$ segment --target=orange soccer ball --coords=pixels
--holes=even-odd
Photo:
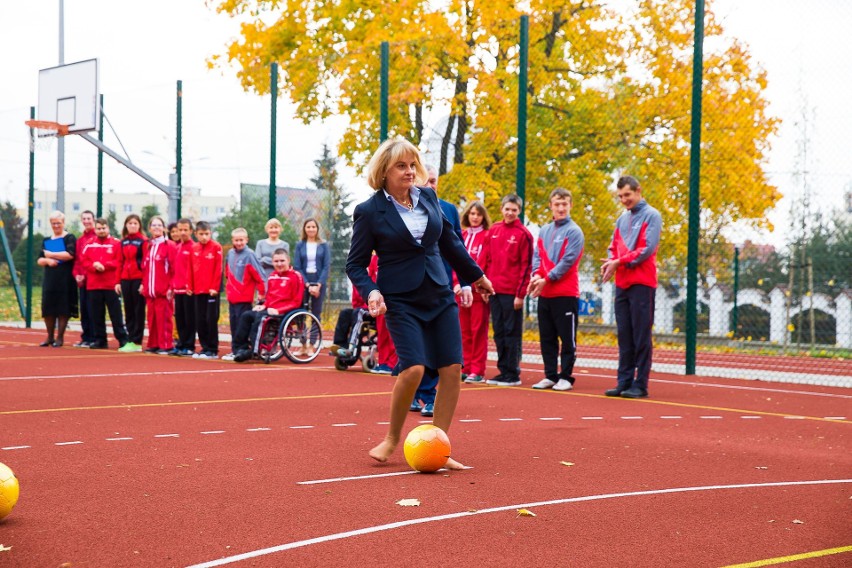
[[[0,463],[0,520],[7,516],[12,510],[18,500],[19,494],[19,483],[12,470],[4,464]]]
[[[431,424],[424,424],[413,429],[406,438],[404,444],[404,453],[407,463],[415,470],[421,472],[435,472],[444,466],[451,454],[451,444],[445,432],[441,429]]]

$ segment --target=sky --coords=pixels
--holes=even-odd
[[[108,120],[105,145],[122,153],[122,146],[133,163],[164,183],[174,164],[176,81],[183,81],[183,184],[202,188],[202,195],[238,195],[240,183],[269,183],[270,97],[243,92],[233,70],[207,70],[207,57],[224,51],[227,42],[238,35],[239,23],[208,8],[202,0],[150,0],[132,3],[119,0],[65,0],[64,63],[98,58],[105,114]],[[840,206],[845,191],[852,188],[852,163],[846,133],[852,132],[852,106],[848,102],[852,48],[846,42],[852,17],[852,4],[846,0],[812,0],[804,4],[799,0],[717,0],[709,3],[728,35],[745,40],[756,62],[769,71],[770,112],[784,119],[766,167],[771,181],[787,196],[769,216],[779,229],[772,235],[748,235],[767,242],[780,243],[789,221],[790,205],[802,191],[795,175],[803,114],[808,116],[808,178],[816,207]],[[59,0],[0,1],[0,74],[0,200],[24,206],[28,179],[28,132],[24,122],[37,102],[39,70],[59,64]],[[341,117],[306,126],[293,118],[293,106],[284,96],[278,100],[277,185],[308,187],[324,142],[334,148],[347,121]],[[96,149],[78,136],[67,136],[66,145],[65,191],[96,187]],[[159,191],[107,157],[105,161],[105,189],[151,193]],[[56,187],[56,151],[36,153],[35,183],[38,188]],[[365,182],[349,168],[340,167],[341,183],[359,200],[371,194]]]

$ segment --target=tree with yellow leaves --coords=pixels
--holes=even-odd
[[[282,86],[297,106],[297,116],[307,123],[341,113],[349,118],[349,126],[338,144],[339,155],[356,168],[362,167],[379,142],[380,43],[390,42],[389,135],[401,135],[421,145],[431,133],[425,117],[443,112],[449,116],[435,135],[441,142],[437,160],[442,177],[442,198],[471,200],[480,191],[495,214],[501,196],[515,190],[520,11],[516,3],[505,0],[401,0],[395,3],[370,0],[224,0],[215,4],[220,12],[245,18],[240,37],[228,46],[226,54],[212,56],[211,65],[236,64],[243,88],[269,93],[269,63],[280,64]],[[530,21],[526,216],[535,223],[548,220],[547,196],[556,185],[574,192],[574,218],[586,234],[586,259],[604,257],[617,207],[612,194],[613,179],[624,173],[638,177],[650,202],[661,211],[665,225],[659,257],[681,267],[686,257],[691,83],[694,0],[636,0],[618,12],[601,0],[530,0],[526,6]],[[744,44],[726,38],[707,6],[705,59],[702,167],[702,243],[723,240],[722,228],[736,220],[760,227],[780,196],[763,173],[769,137],[777,130],[777,120],[769,116],[765,98],[766,74],[754,65]]]

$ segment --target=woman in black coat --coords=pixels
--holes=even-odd
[[[76,282],[72,272],[76,250],[76,236],[65,231],[65,217],[62,212],[56,211],[50,215],[49,220],[53,235],[44,239],[36,264],[45,268],[42,290],[42,314],[47,330],[47,339],[39,345],[43,347],[61,347],[64,342],[64,334],[70,317],[78,317],[78,295]]]

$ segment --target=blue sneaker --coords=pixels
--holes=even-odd
[[[380,364],[371,370],[371,373],[375,374],[388,375],[392,374],[393,369],[389,366],[385,364]]]
[[[425,417],[432,417],[434,412],[434,404],[432,403],[425,403],[421,411],[421,415]]]

